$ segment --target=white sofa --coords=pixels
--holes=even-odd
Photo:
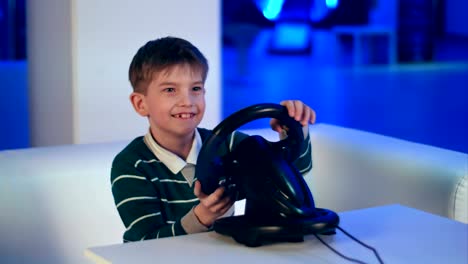
[[[0,152],[0,263],[87,263],[82,253],[86,247],[120,243],[124,229],[113,203],[109,177],[111,160],[128,142],[34,148]],[[313,150],[314,167],[311,175],[306,176],[318,207],[341,211],[395,203],[405,205],[463,222],[468,224],[468,154],[456,152],[379,135],[325,124],[318,124],[310,127]],[[259,134],[272,141],[277,141],[277,134],[269,129],[246,130],[249,134]]]

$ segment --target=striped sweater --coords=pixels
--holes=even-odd
[[[117,209],[126,228],[123,237],[124,242],[158,238],[181,235],[196,232],[192,230],[185,230],[182,223],[184,216],[188,215],[199,202],[193,191],[193,185],[187,182],[181,172],[174,174],[155,155],[145,143],[143,137],[137,137],[116,156],[112,164],[111,175],[112,192]],[[302,145],[300,158],[294,162],[297,167],[303,173],[311,169],[311,152],[309,135],[308,134]],[[247,135],[237,132],[219,147],[219,156],[230,152],[230,147],[235,148]],[[203,142],[211,135],[212,130],[197,128]],[[198,221],[193,216],[187,221]]]

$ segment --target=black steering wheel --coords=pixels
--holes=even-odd
[[[289,116],[286,107],[278,104],[266,103],[251,106],[243,109],[231,115],[213,129],[213,133],[204,143],[200,151],[196,168],[195,177],[201,182],[202,190],[205,194],[211,194],[217,188],[225,182],[223,176],[223,163],[222,158],[217,156],[217,151],[221,144],[227,139],[230,134],[243,125],[254,120],[262,118],[275,118],[279,120],[281,124],[287,127],[287,138],[277,142],[270,142],[273,149],[281,150],[285,159],[289,161],[295,160],[300,154],[300,144],[304,138],[301,124],[297,121]]]
[[[329,234],[334,234],[339,221],[338,215],[330,210],[316,207],[311,193],[302,175],[293,163],[301,153],[301,147],[304,137],[301,124],[289,116],[286,107],[276,104],[258,104],[243,109],[230,116],[222,122],[213,130],[213,134],[203,143],[197,162],[195,176],[201,182],[202,191],[206,194],[210,194],[221,185],[227,187],[227,194],[246,199],[245,215],[226,217],[215,220],[213,227],[216,232],[231,236],[238,242],[250,246],[259,246],[264,241],[303,241],[303,236],[310,233]],[[277,118],[281,124],[287,127],[287,138],[277,142],[270,142],[257,135],[247,137],[237,144],[231,152],[222,157],[218,155],[218,149],[236,129],[248,122],[264,117]]]

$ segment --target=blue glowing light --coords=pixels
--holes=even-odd
[[[277,19],[282,9],[283,3],[284,5],[284,0],[267,0],[265,1],[261,1],[261,8],[262,12],[266,19],[273,20]]]
[[[325,3],[326,1],[326,6],[329,8],[336,8],[338,6],[339,0],[326,0]]]

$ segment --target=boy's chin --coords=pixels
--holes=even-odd
[[[190,126],[192,127],[187,127],[179,130],[176,132],[174,132],[180,136],[184,136],[193,135],[193,134],[195,131],[197,127],[198,126]]]

